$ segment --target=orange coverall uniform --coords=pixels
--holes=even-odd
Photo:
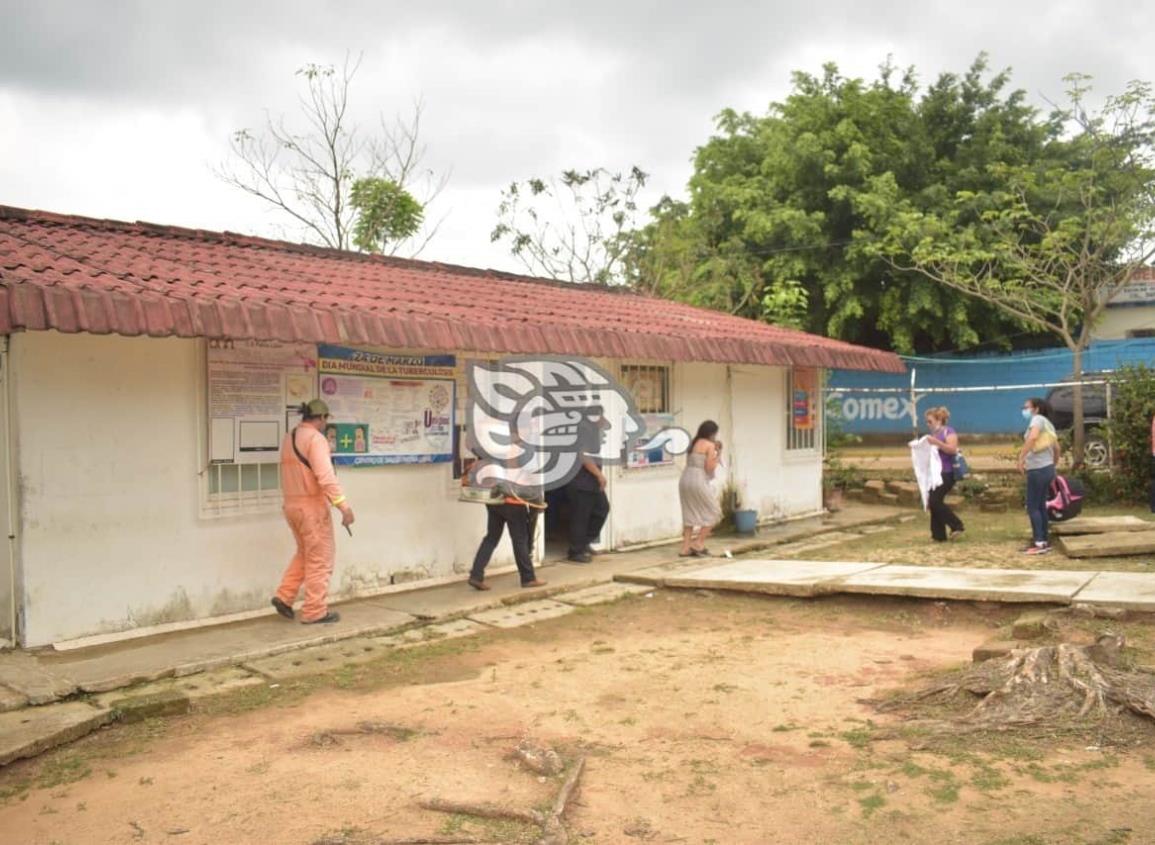
[[[280,451],[280,476],[284,502],[283,511],[297,544],[297,550],[286,570],[276,596],[291,607],[304,582],[304,599],[300,617],[305,621],[314,621],[327,615],[327,591],[335,560],[335,547],[331,509],[346,499],[334,472],[329,444],[325,436],[314,428],[303,425],[286,435]],[[295,435],[297,449],[309,463],[309,468],[296,456],[291,438]]]

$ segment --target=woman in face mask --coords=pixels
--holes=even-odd
[[[942,484],[930,491],[928,498],[928,506],[932,539],[939,542],[948,541],[947,529],[950,529],[950,538],[964,531],[963,523],[945,502],[945,498],[956,482],[953,467],[953,459],[959,450],[959,441],[957,432],[948,424],[950,415],[947,407],[936,407],[928,410],[925,415],[925,420],[930,432],[930,443],[938,448],[942,474]]]
[[[1031,556],[1050,552],[1046,503],[1050,486],[1056,475],[1056,468],[1060,455],[1059,441],[1054,427],[1050,421],[1051,407],[1045,399],[1034,397],[1025,402],[1021,412],[1027,423],[1023,446],[1018,459],[1018,470],[1026,475],[1026,508],[1032,529],[1032,542],[1023,551]]]

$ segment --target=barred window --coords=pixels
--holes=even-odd
[[[279,463],[238,464],[234,463],[213,463],[206,468],[204,486],[205,496],[202,502],[202,514],[207,516],[276,511],[281,505]]]
[[[621,370],[621,383],[632,396],[639,413],[670,413],[669,367],[660,365],[622,365]]]
[[[816,434],[818,428],[818,398],[819,376],[816,368],[792,368],[787,371],[786,380],[786,450],[791,451],[815,450],[817,441]]]

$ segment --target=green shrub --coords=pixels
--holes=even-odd
[[[1111,403],[1110,420],[1106,427],[1113,448],[1114,466],[1109,473],[1088,474],[1087,478],[1105,493],[1109,492],[1115,495],[1114,502],[1142,502],[1146,500],[1151,470],[1151,425],[1155,410],[1155,370],[1141,364],[1123,366],[1110,377]]]

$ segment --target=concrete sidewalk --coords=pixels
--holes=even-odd
[[[241,622],[193,629],[60,653],[50,649],[0,652],[0,765],[76,738],[114,719],[183,712],[208,698],[245,687],[260,686],[380,658],[387,649],[402,648],[433,639],[468,635],[487,628],[512,627],[571,612],[579,606],[614,600],[639,588],[613,582],[620,575],[679,562],[676,543],[652,548],[598,555],[588,566],[549,561],[541,569],[547,588],[522,590],[514,572],[488,577],[491,591],[474,591],[464,581],[340,603],[341,621],[335,625],[305,626],[282,619],[270,608],[269,615]],[[752,537],[717,537],[711,544],[717,552],[747,554],[786,544],[844,541],[907,515],[905,509],[858,505],[830,515],[765,527]]]
[[[1086,570],[969,569],[855,562],[744,559],[730,562],[687,566],[660,566],[618,576],[625,582],[658,587],[720,589],[778,595],[809,597],[841,593],[914,597],[918,598],[1022,603],[1085,604],[1124,610],[1155,613],[1155,574]]]

